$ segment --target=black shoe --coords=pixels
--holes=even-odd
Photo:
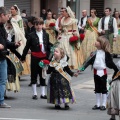
[[[113,58],[117,58],[117,54],[113,54]]]
[[[38,99],[37,95],[33,95],[32,99],[37,100]]]
[[[111,120],[115,120],[117,119],[111,118],[109,119]]]
[[[40,87],[42,85],[38,84],[37,83],[37,87]]]
[[[43,99],[47,99],[47,96],[46,95],[42,96],[41,94],[40,98]]]
[[[55,109],[61,109],[60,105],[55,105]]]
[[[37,83],[37,87],[40,87],[42,85],[38,84]],[[47,86],[47,84],[44,85]]]
[[[65,105],[65,110],[66,110],[70,109],[69,105]]]
[[[101,106],[100,109],[101,110],[103,111],[106,110],[105,106]]]
[[[32,86],[31,82],[28,86]]]
[[[8,96],[4,96],[4,99],[8,99]]]
[[[96,105],[91,109],[95,110],[99,110],[101,108]]]

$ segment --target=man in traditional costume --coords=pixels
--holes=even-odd
[[[80,20],[78,24],[79,31],[80,33],[84,33],[84,31],[86,24],[88,16],[87,15],[87,10],[83,10],[82,12],[82,16],[84,17],[80,18]]]
[[[116,41],[116,38],[118,34],[117,22],[115,18],[111,16],[111,8],[106,8],[105,11],[105,16],[104,17],[100,19],[98,26],[98,32],[103,35],[109,40],[111,46],[111,50],[113,47],[113,41]]]

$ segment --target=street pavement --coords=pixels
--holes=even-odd
[[[28,87],[28,85],[30,81],[30,76],[22,76],[21,79],[20,83],[21,85],[21,89],[20,91],[16,93],[12,92],[7,92],[7,97],[8,95],[9,99],[4,101],[8,104],[12,106],[11,107],[10,109],[0,108],[0,120],[109,120],[110,116],[108,115],[107,114],[107,110],[105,111],[96,110],[92,110],[92,108],[95,104],[94,84],[93,79],[93,74],[91,70],[91,66],[89,66],[84,72],[80,73],[80,74],[77,78],[73,77],[72,81],[71,81],[73,88],[75,92],[76,98],[76,103],[74,104],[70,104],[70,108],[69,110],[65,110],[63,104],[61,110],[56,110],[54,109],[54,105],[50,104],[47,103],[47,100],[41,99],[40,98],[37,100],[32,100],[32,88],[30,87]],[[111,78],[113,71],[113,70],[108,69],[108,78]],[[38,92],[38,97],[40,97],[40,87],[37,88]],[[113,60],[116,62],[120,59],[118,58]]]

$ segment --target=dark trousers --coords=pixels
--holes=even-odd
[[[31,83],[33,84],[37,84],[37,76],[39,75],[40,80],[40,84],[41,86],[45,86],[45,79],[42,78],[42,69],[39,65],[40,60],[42,60],[46,58],[41,58],[33,57],[31,54]]]
[[[102,77],[99,76],[94,74],[94,78],[95,88],[95,93],[98,93],[107,94],[107,75],[103,75]]]

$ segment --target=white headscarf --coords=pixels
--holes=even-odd
[[[20,15],[20,10],[16,4],[13,6],[17,7],[17,14]]]
[[[71,18],[75,19],[75,17],[74,13],[69,6],[67,7],[66,8],[67,12]]]

